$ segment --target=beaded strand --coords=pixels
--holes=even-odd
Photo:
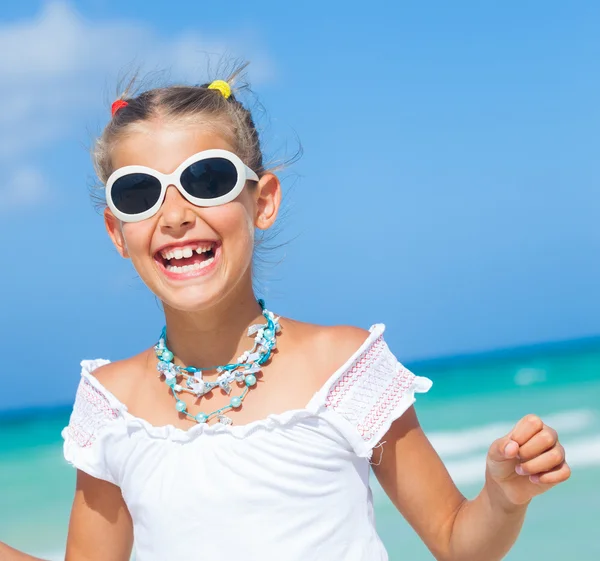
[[[230,425],[233,421],[224,414],[234,409],[239,409],[248,393],[249,389],[257,383],[256,375],[261,369],[263,364],[268,361],[277,343],[276,338],[281,329],[279,319],[266,309],[263,300],[258,300],[267,323],[252,325],[248,330],[248,337],[255,335],[254,344],[251,350],[245,352],[238,358],[236,363],[213,367],[197,368],[190,366],[183,367],[174,364],[174,355],[168,348],[166,342],[166,325],[163,329],[158,342],[154,348],[158,361],[157,368],[159,376],[165,376],[165,381],[176,401],[175,406],[176,410],[198,423],[206,423],[216,417],[221,424]],[[178,397],[178,393],[190,393],[198,398],[218,387],[229,395],[233,381],[246,384],[241,395],[232,397],[229,404],[207,414],[202,412],[195,415],[189,413],[186,403]],[[216,370],[219,375],[215,381],[203,381],[203,371]],[[180,384],[178,377],[182,378]]]

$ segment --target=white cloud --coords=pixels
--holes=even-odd
[[[125,68],[139,64],[143,70],[167,69],[173,78],[197,82],[205,78],[206,52],[218,56],[228,52],[242,55],[252,61],[251,74],[254,82],[263,80],[271,74],[271,65],[267,57],[255,47],[255,38],[240,33],[230,41],[208,37],[200,30],[188,29],[173,37],[163,37],[149,25],[134,21],[111,21],[93,22],[82,19],[69,4],[63,1],[51,1],[32,19],[0,25],[0,76],[0,170],[5,176],[20,174],[14,164],[75,131],[83,133],[99,110],[105,110],[115,90],[110,85]],[[25,200],[15,195],[12,200]]]
[[[23,167],[16,170],[9,178],[6,184],[0,186],[0,215],[11,211],[17,207],[29,206],[38,204],[44,201],[49,190],[46,180],[40,171],[32,167]]]

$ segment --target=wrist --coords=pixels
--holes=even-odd
[[[509,515],[517,515],[525,513],[531,501],[531,499],[523,503],[515,503],[508,498],[501,485],[490,477],[487,475],[483,491],[487,495],[490,506],[494,510],[498,509]]]

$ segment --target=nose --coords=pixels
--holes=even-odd
[[[187,230],[195,225],[196,215],[192,209],[190,204],[179,192],[175,186],[168,186],[163,204],[160,210],[160,226],[174,233],[183,230]]]

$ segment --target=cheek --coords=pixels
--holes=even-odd
[[[145,223],[148,221],[143,221],[138,223],[128,223],[123,225],[122,230],[127,252],[134,263],[140,256],[147,255],[152,233],[152,229],[149,224]]]
[[[233,202],[220,208],[220,215],[218,221],[215,219],[215,229],[219,232],[223,239],[228,245],[243,246],[243,249],[252,250],[254,243],[254,220],[251,210],[244,204],[240,202]]]

